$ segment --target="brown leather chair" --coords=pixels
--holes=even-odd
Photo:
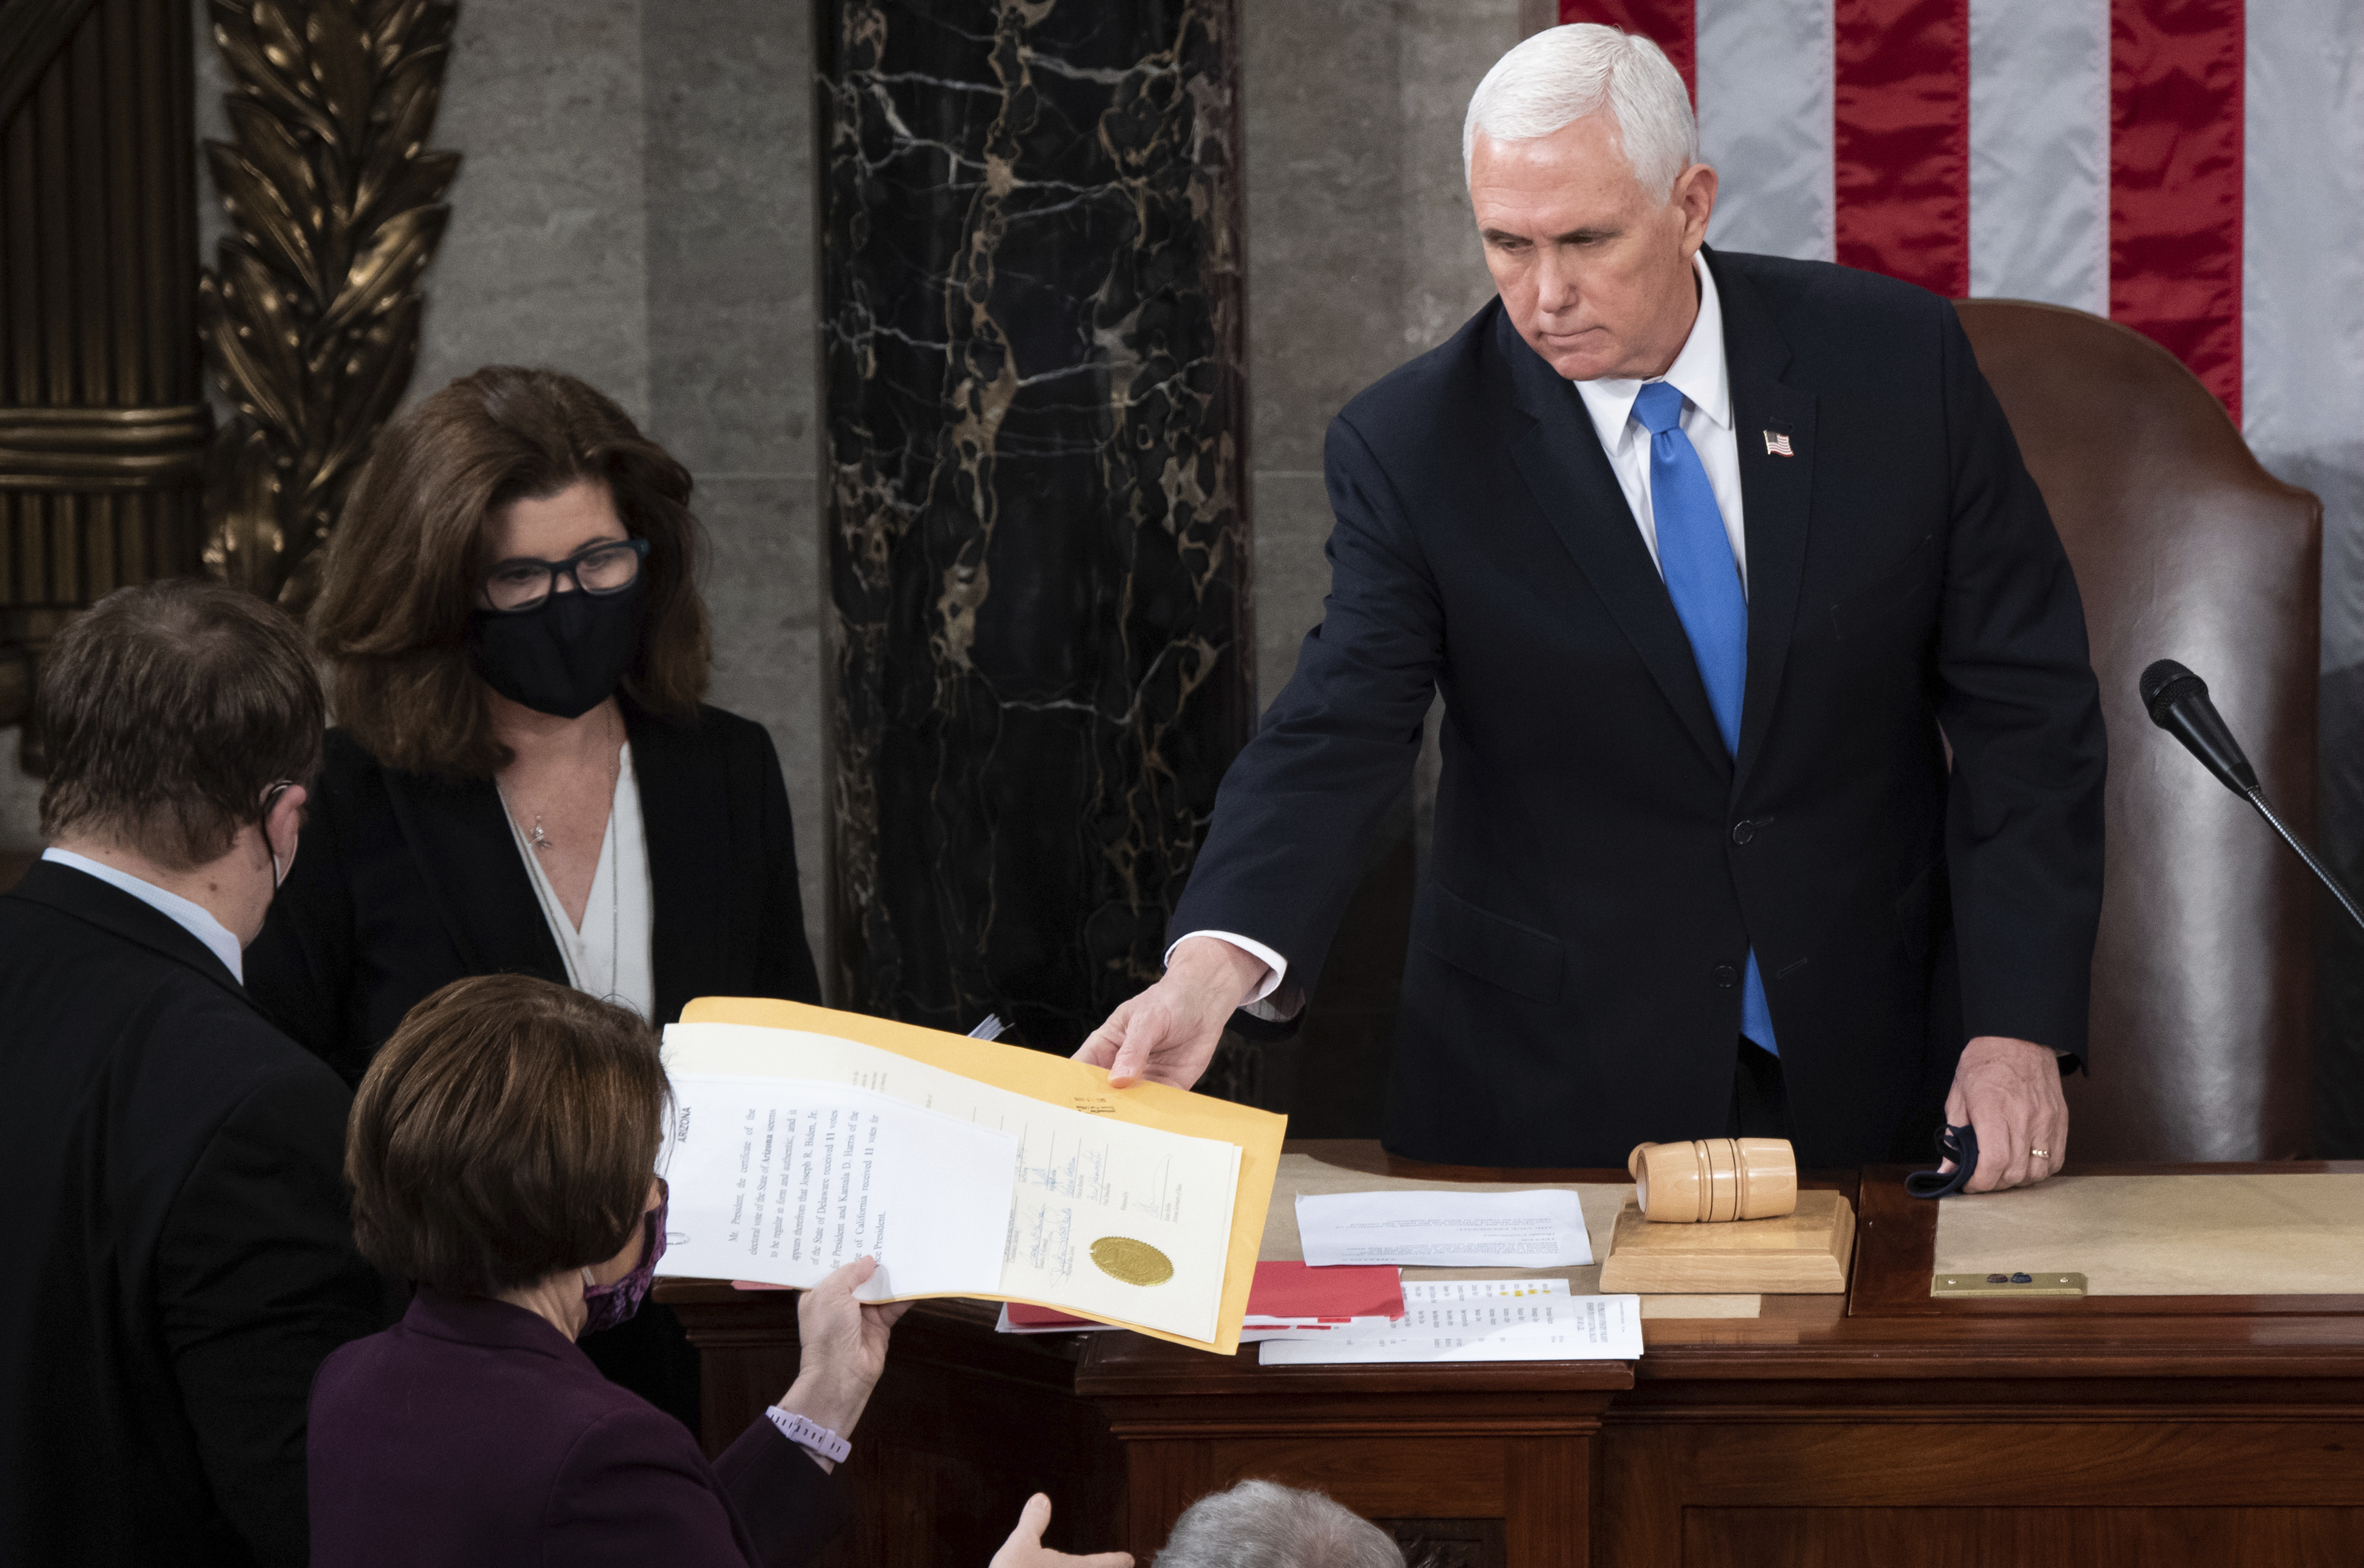
[[[2070,1162],[2279,1159],[2302,1155],[2309,1143],[2315,894],[2306,870],[2262,821],[2145,714],[2135,686],[2153,660],[2172,657],[2199,673],[2257,769],[2268,798],[2302,836],[2312,828],[2315,779],[2321,506],[2311,494],[2277,482],[2258,464],[2222,407],[2170,353],[2129,329],[2077,310],[2017,301],[1968,300],[1957,309],[2059,529],[2081,592],[2108,732],[2107,869],[2091,1013],[2092,1075],[2069,1081]]]

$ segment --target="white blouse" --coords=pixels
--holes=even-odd
[[[537,852],[504,801],[504,812],[574,988],[630,1008],[653,1023],[656,1015],[652,953],[652,911],[643,820],[628,740],[621,747],[614,798],[581,929],[572,926]]]

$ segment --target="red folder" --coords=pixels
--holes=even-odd
[[[1398,1318],[1405,1315],[1399,1268],[1391,1266],[1337,1266],[1314,1268],[1299,1262],[1258,1262],[1246,1310],[1249,1317],[1301,1320],[1346,1319],[1355,1318]]]
[[[1258,1262],[1247,1307],[1248,1318],[1280,1318],[1304,1322],[1344,1320],[1358,1318],[1400,1318],[1404,1314],[1399,1269],[1390,1266],[1340,1266],[1313,1268],[1300,1262]],[[1092,1321],[1041,1307],[1011,1302],[1006,1307],[1011,1325],[1027,1328],[1071,1328],[1087,1326]]]

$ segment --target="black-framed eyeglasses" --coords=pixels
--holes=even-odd
[[[485,573],[480,587],[485,606],[507,614],[539,607],[556,590],[560,576],[571,578],[578,590],[595,595],[619,593],[630,587],[638,578],[651,541],[638,538],[592,545],[560,562],[530,558],[514,558],[498,562]]]

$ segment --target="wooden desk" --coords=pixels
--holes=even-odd
[[[1859,1212],[1855,1280],[1849,1296],[1766,1297],[1757,1319],[1649,1319],[1642,1362],[1263,1369],[1251,1347],[1229,1362],[1129,1334],[996,1336],[990,1307],[925,1303],[906,1318],[846,1474],[861,1519],[830,1561],[888,1564],[985,1562],[1031,1489],[1054,1496],[1054,1543],[1070,1551],[1122,1542],[1144,1563],[1190,1499],[1249,1475],[1317,1486],[1403,1534],[1444,1546],[1447,1565],[1881,1568],[1896,1564],[2346,1564],[2364,1562],[2364,1296],[1932,1302],[1927,1296],[1936,1206],[1904,1197],[1900,1166],[1806,1181],[1847,1192]],[[793,1301],[679,1281],[662,1286],[705,1354],[708,1448],[726,1443],[787,1385],[795,1367]],[[1293,1144],[1334,1165],[1445,1180],[1614,1180],[1618,1173],[1500,1171],[1421,1166],[1356,1142]]]

